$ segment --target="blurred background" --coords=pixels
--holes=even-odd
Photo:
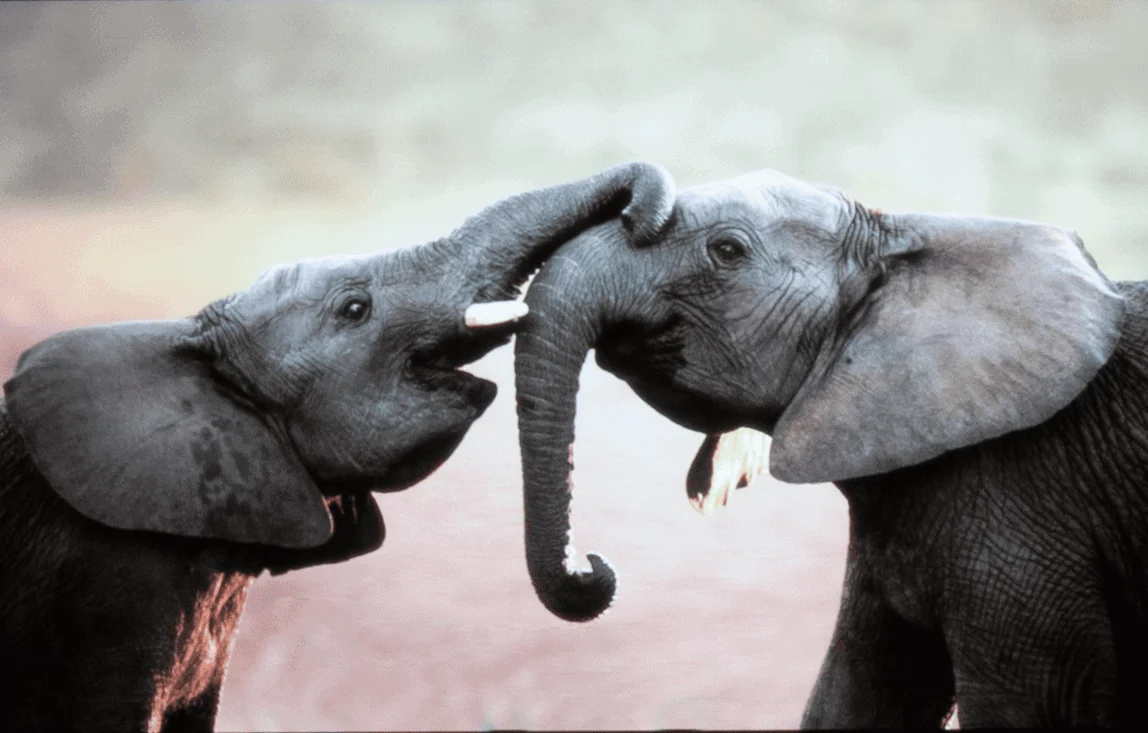
[[[251,282],[262,268],[297,257],[385,250],[436,238],[498,198],[638,158],[660,162],[685,186],[766,167],[842,187],[872,207],[1016,216],[1073,227],[1112,279],[1148,278],[1148,4],[1132,2],[794,2],[672,1],[506,2],[251,3],[2,3],[0,16],[0,379],[8,376],[20,351],[55,330],[100,322],[182,316]],[[381,551],[349,563],[260,580],[254,585],[223,694],[218,729],[795,728],[829,641],[840,595],[848,528],[845,502],[832,486],[789,486],[764,476],[711,518],[688,507],[683,478],[702,437],[665,422],[612,377],[587,364],[579,401],[575,517],[577,549],[602,551],[621,573],[620,596],[607,616],[584,626],[557,621],[534,598],[522,558],[522,512],[510,349],[501,349],[471,369],[502,384],[502,394],[448,463],[426,482],[404,493],[379,496],[389,531]]]

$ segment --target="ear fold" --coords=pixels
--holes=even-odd
[[[888,280],[869,297],[859,321],[841,341],[827,345],[810,376],[778,422],[773,435],[771,471],[778,478],[795,483],[833,481],[881,473],[922,462],[946,452],[1044,422],[1078,396],[1115,349],[1124,313],[1124,301],[1070,231],[1021,221],[925,215],[899,215],[886,220],[893,239],[885,252]]]
[[[192,321],[130,323],[74,330],[55,335],[23,353],[13,376],[4,386],[8,410],[38,469],[63,499],[86,517],[116,528],[302,548],[319,546],[332,535],[332,521],[320,493],[285,438],[275,433],[254,408],[237,400],[228,387],[214,378],[207,359],[191,350]]]

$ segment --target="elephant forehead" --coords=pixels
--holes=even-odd
[[[328,257],[306,259],[291,263],[274,266],[263,272],[243,294],[253,301],[288,298],[295,296],[309,298],[320,298],[336,284],[358,280],[366,281],[370,273],[367,257]]]
[[[684,207],[698,211],[720,206],[721,216],[744,216],[764,225],[777,221],[798,220],[808,225],[832,231],[840,226],[847,207],[845,198],[831,189],[794,178],[774,170],[766,169],[745,174],[732,179],[704,184],[681,192],[679,198]]]

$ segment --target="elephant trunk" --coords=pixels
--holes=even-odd
[[[526,554],[529,573],[539,600],[557,616],[568,621],[589,621],[603,612],[612,603],[617,576],[605,559],[589,554],[590,572],[571,572],[567,565],[575,557],[570,535],[571,473],[573,469],[574,422],[580,370],[590,349],[594,347],[617,302],[606,295],[607,285],[602,276],[584,265],[603,259],[595,256],[601,248],[609,250],[611,262],[627,248],[623,233],[615,223],[587,233],[567,245],[543,267],[529,289],[525,300],[531,311],[521,325],[514,348],[520,443],[523,468]],[[567,252],[588,251],[591,256],[568,256]]]
[[[467,281],[475,284],[475,290],[465,293],[471,303],[515,298],[524,281],[562,244],[587,228],[619,216],[634,242],[643,243],[651,241],[670,218],[675,198],[675,185],[671,176],[661,167],[653,164],[637,162],[616,166],[581,180],[527,192],[499,201],[468,220],[450,236],[431,245],[431,251],[446,262],[464,263]]]

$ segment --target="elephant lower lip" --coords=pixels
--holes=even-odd
[[[376,540],[375,535],[382,533],[381,525],[375,527],[373,522],[369,525],[364,524],[364,519],[370,518],[372,514],[378,512],[378,506],[369,490],[357,490],[326,498],[326,503],[333,519],[335,536],[362,535],[357,540],[365,544]],[[376,538],[381,542],[381,536]]]
[[[497,384],[468,374],[466,375],[475,380],[471,387],[472,394],[471,401],[475,406],[484,411],[491,405],[497,395]]]
[[[462,440],[469,428],[469,424],[459,430],[422,443],[396,462],[396,468],[372,489],[380,493],[391,493],[407,489],[425,479],[449,458]]]
[[[312,548],[300,550],[288,550],[281,548],[268,548],[269,555],[266,566],[272,575],[279,575],[292,570],[339,562],[377,550],[383,544],[386,535],[385,524],[379,507],[368,489],[349,489],[337,495],[325,497],[325,502],[333,523],[332,535],[326,543]]]
[[[334,496],[326,497],[325,501],[328,507],[340,517],[347,517],[352,520],[356,517],[360,507],[366,506],[366,502],[374,501],[369,490],[362,489],[345,492]]]
[[[369,496],[369,492],[359,491],[354,492],[350,492],[328,497],[326,497],[325,502],[330,509],[341,513],[354,510],[356,500],[363,495]]]
[[[460,369],[424,368],[420,370],[420,381],[430,389],[447,389],[463,396],[466,401],[479,411],[480,416],[490,405],[497,395],[497,387],[494,383],[471,374]]]

